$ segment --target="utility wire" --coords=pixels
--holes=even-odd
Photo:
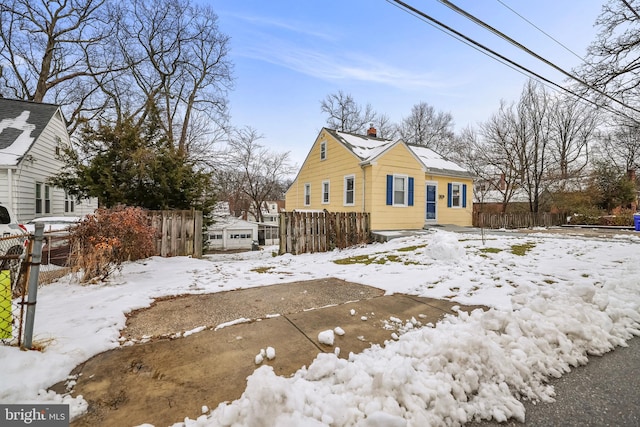
[[[533,76],[539,80],[562,91],[566,92],[582,100],[595,106],[595,107],[604,109],[614,114],[628,116],[605,105],[601,105],[590,99],[556,83],[502,55],[452,28],[432,17],[400,0],[386,0],[387,2],[433,26],[433,24],[437,25],[440,30],[492,58],[529,77]]]
[[[556,43],[561,46],[567,51],[583,62],[587,65],[593,66],[587,62],[584,58],[575,52],[558,40],[546,32],[531,21],[505,3],[501,0],[495,0],[499,3],[504,7],[512,12],[537,30]]]
[[[615,98],[601,90],[591,85],[582,79],[574,75],[541,56],[505,34],[447,0],[438,0],[443,4],[461,15],[513,45],[558,71],[573,80],[607,98],[625,107],[640,114],[640,110],[627,104],[626,103]]]
[[[630,3],[625,0],[621,0],[635,15],[638,19],[640,19],[640,15],[630,4]]]

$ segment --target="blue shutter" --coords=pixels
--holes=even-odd
[[[392,205],[393,201],[393,175],[387,175],[387,179],[386,198],[386,204],[388,205]]]
[[[409,176],[408,181],[408,205],[413,207],[414,203],[414,178]]]
[[[467,190],[467,186],[468,185],[464,184],[462,186],[462,207],[465,208],[466,208]]]
[[[449,183],[447,185],[448,192],[447,201],[447,207],[451,208],[452,206],[452,185],[453,184]]]

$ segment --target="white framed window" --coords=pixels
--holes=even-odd
[[[45,184],[44,187],[44,191],[45,197],[44,195],[45,207],[45,213],[47,214],[51,213],[51,205],[50,186]]]
[[[71,198],[66,190],[65,191],[65,199],[64,203],[65,207],[65,213],[73,213],[75,210],[74,202],[73,198]]]
[[[455,207],[458,208],[462,207],[462,200],[461,189],[462,185],[459,183],[452,183],[451,186],[451,207]]]
[[[355,205],[355,175],[349,175],[344,177],[344,206],[351,206]]]
[[[324,180],[326,181],[322,181],[322,204],[329,204],[330,202],[330,181],[328,180]]]
[[[36,182],[35,195],[35,213],[38,214],[47,213],[45,214],[51,213],[51,197],[50,186],[40,182]]]
[[[36,182],[35,187],[35,213],[37,214],[41,214],[43,210],[42,207],[43,203],[42,188],[43,184],[38,182]]]
[[[320,160],[326,160],[327,156],[327,143],[326,141],[322,141],[320,144]]]
[[[467,197],[467,186],[468,185],[456,182],[452,182],[447,184],[448,191],[447,200],[447,207],[452,208],[467,208],[467,203],[466,199]]]
[[[407,206],[408,202],[408,176],[404,175],[393,175],[393,205],[400,206]]]
[[[304,204],[305,206],[309,206],[311,203],[310,204],[311,190],[311,184],[308,183],[304,185]]]

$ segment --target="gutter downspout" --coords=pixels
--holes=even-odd
[[[13,171],[12,167],[7,169],[8,189],[8,204],[11,209],[13,212],[17,212],[14,205],[13,204],[14,199],[13,194]]]
[[[363,181],[362,188],[363,186],[362,203],[363,207],[362,208],[363,213],[366,213],[366,172],[365,165],[361,165],[361,168],[363,172]]]

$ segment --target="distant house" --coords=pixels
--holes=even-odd
[[[258,240],[258,224],[246,221],[239,218],[228,216],[229,217],[218,218],[213,224],[208,227],[208,234],[206,243],[207,249],[222,250],[232,250],[243,249],[247,250],[252,249],[252,244]]]
[[[97,199],[92,199],[78,203],[62,189],[50,186],[47,182],[49,178],[58,173],[65,165],[57,158],[62,149],[70,146],[70,140],[60,108],[55,105],[0,98],[0,202],[11,207],[20,222],[25,222],[36,217],[51,216],[82,216],[97,209]]]
[[[260,245],[275,245],[279,244],[279,214],[285,211],[285,200],[275,200],[273,201],[266,201],[261,204],[261,210],[263,221],[258,221],[252,213],[247,213],[247,220],[258,223],[258,241]]]
[[[286,193],[286,210],[324,210],[340,212],[369,212],[371,216],[371,229],[375,231],[382,230],[419,229],[431,224],[452,224],[464,226],[472,226],[473,175],[463,168],[425,147],[407,144],[401,140],[393,141],[377,138],[375,129],[371,128],[367,135],[359,135],[323,128],[318,135],[293,183]]]
[[[208,249],[219,250],[236,250],[240,249],[247,250],[252,249],[253,243],[258,240],[258,224],[234,217],[230,213],[229,202],[217,202],[212,212],[212,224],[207,227],[206,245]]]

